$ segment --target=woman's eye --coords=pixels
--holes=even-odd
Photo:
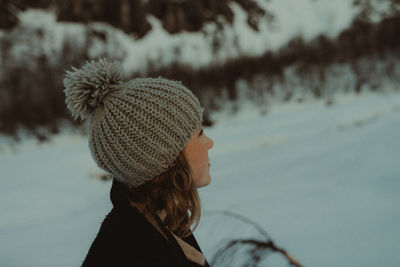
[[[203,133],[203,130],[202,128],[199,134],[200,137]]]

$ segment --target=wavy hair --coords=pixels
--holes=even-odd
[[[166,215],[163,222],[167,229],[181,237],[185,237],[191,234],[197,228],[201,214],[201,207],[200,200],[197,189],[193,183],[192,176],[188,162],[182,151],[181,151],[171,167],[165,172],[156,177],[152,180],[136,188],[129,188],[121,184],[120,189],[128,199],[143,206],[145,212],[159,212],[165,209]],[[191,231],[191,225],[194,225],[193,229]]]

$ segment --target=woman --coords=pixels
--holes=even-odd
[[[92,244],[82,266],[209,266],[195,238],[192,233],[199,222],[201,209],[197,188],[208,185],[210,181],[208,151],[213,145],[213,141],[205,135],[202,129],[202,109],[198,100],[191,91],[178,82],[160,78],[137,78],[126,82],[122,81],[118,63],[111,63],[104,59],[86,63],[82,68],[67,72],[64,82],[67,107],[75,119],[79,117],[87,123],[90,149],[94,161],[114,179],[110,194],[113,208],[104,220],[95,240]]]

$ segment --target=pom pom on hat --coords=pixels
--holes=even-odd
[[[83,120],[87,119],[98,106],[103,104],[105,97],[112,91],[118,89],[118,84],[122,83],[121,72],[118,64],[113,62],[109,62],[105,59],[100,59],[100,60],[88,62],[80,69],[72,68],[72,71],[67,71],[63,82],[65,88],[64,92],[66,96],[65,102],[74,119],[79,117]]]

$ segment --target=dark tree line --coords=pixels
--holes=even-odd
[[[147,15],[152,15],[159,19],[162,23],[164,28],[170,33],[176,33],[184,31],[195,32],[200,30],[204,24],[211,21],[218,22],[218,17],[221,16],[231,24],[233,20],[233,13],[229,6],[229,2],[235,2],[248,12],[248,24],[257,31],[259,18],[266,15],[271,19],[273,15],[265,13],[267,12],[251,0],[205,0],[201,1],[195,0],[178,1],[164,0],[116,0],[112,1],[104,0],[71,0],[67,1],[57,0],[2,0],[0,28],[9,28],[16,24],[15,12],[19,10],[23,10],[29,7],[38,8],[47,8],[51,7],[56,9],[59,21],[86,22],[99,21],[108,23],[128,33],[132,33],[139,38],[143,37],[147,32],[151,30],[151,26],[146,19]]]

